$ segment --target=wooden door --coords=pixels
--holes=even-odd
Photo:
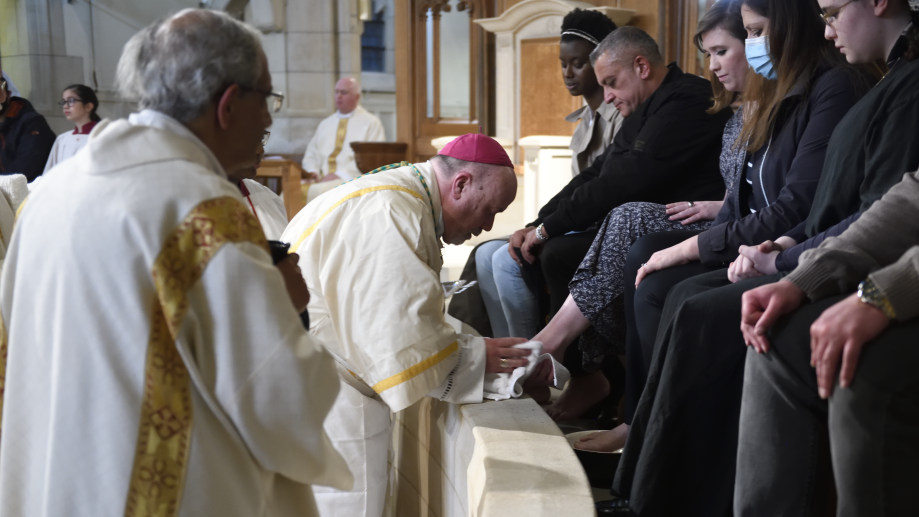
[[[559,58],[559,38],[522,39],[520,47],[520,136],[543,135],[554,135],[569,136],[573,133],[575,125],[564,120],[566,116],[582,105],[582,98],[578,96],[571,96],[564,85]]]

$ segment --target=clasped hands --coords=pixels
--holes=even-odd
[[[741,245],[738,250],[739,256],[728,266],[728,278],[732,283],[744,279],[773,274],[777,273],[776,260],[779,253],[795,245],[797,241],[786,236],[782,236],[774,241],[768,240],[754,246]]]

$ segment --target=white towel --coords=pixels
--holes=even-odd
[[[513,346],[516,348],[527,349],[531,351],[527,357],[529,364],[524,367],[517,367],[510,373],[486,373],[484,381],[484,398],[492,400],[502,400],[520,397],[523,393],[522,383],[538,364],[545,361],[551,361],[553,380],[551,386],[561,389],[570,377],[569,371],[550,354],[541,354],[542,343],[538,341],[529,341]]]

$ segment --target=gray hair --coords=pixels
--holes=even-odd
[[[653,67],[663,65],[664,61],[657,43],[651,36],[641,29],[630,26],[623,26],[615,30],[605,37],[595,49],[590,53],[590,59],[592,66],[600,56],[607,55],[615,61],[631,61],[638,56],[644,56]]]
[[[174,15],[157,21],[138,32],[126,43],[117,67],[116,80],[117,88],[123,97],[137,100],[140,109],[151,109],[165,114],[185,123],[202,115],[217,94],[231,84],[237,84],[244,88],[254,88],[260,72],[259,60],[262,50],[258,32],[224,13],[210,10],[186,9]]]

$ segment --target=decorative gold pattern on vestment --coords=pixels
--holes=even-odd
[[[156,291],[151,318],[151,326],[145,366],[144,391],[135,456],[125,511],[125,516],[173,516],[177,514],[183,491],[191,438],[192,420],[191,379],[176,346],[177,333],[188,308],[188,291],[201,277],[209,261],[225,243],[250,242],[268,249],[266,239],[258,222],[239,200],[231,197],[222,197],[202,202],[191,211],[179,227],[168,237],[154,263],[152,273]]]
[[[336,138],[333,149],[328,159],[328,165],[329,167],[327,175],[335,174],[337,170],[337,158],[342,149],[347,131],[347,127],[350,117],[343,117],[339,119],[336,134]]]

